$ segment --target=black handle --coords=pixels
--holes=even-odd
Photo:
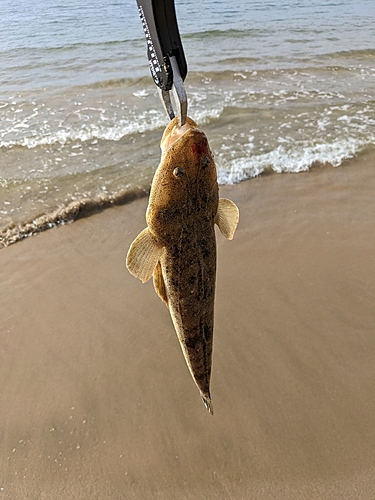
[[[137,0],[138,8],[147,42],[149,63],[152,76],[157,86],[165,91],[171,90],[173,82],[173,74],[170,59],[174,55],[183,81],[186,77],[187,73],[187,65],[179,33],[174,3],[174,0]]]

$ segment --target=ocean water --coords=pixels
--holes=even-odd
[[[0,247],[58,223],[70,221],[87,211],[131,200],[146,193],[160,157],[159,142],[164,128],[168,123],[148,68],[145,40],[135,0],[43,0],[2,0],[0,37]],[[175,0],[181,35],[189,70],[185,84],[188,97],[189,114],[205,131],[215,155],[220,184],[235,183],[261,174],[307,171],[316,163],[328,163],[338,167],[346,160],[375,146],[375,2],[370,0],[240,0],[232,3],[222,0]]]

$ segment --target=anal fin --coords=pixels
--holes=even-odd
[[[168,308],[168,298],[165,285],[164,279],[162,273],[162,269],[160,261],[159,261],[156,266],[153,273],[153,282],[156,293],[167,306]]]

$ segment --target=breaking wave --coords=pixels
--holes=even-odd
[[[39,215],[31,220],[17,224],[11,224],[0,231],[0,248],[6,247],[23,239],[59,225],[70,223],[81,218],[87,217],[108,208],[115,206],[129,203],[148,194],[148,189],[140,187],[129,190],[125,190],[119,193],[110,195],[103,194],[94,199],[86,198],[69,202],[66,206],[60,207],[48,213]]]
[[[354,139],[348,140],[339,140],[331,144],[320,144],[294,150],[289,150],[281,145],[274,150],[267,153],[239,158],[226,162],[219,166],[218,171],[218,180],[221,185],[238,183],[247,179],[253,178],[265,173],[295,173],[304,172],[310,170],[313,166],[318,164],[323,165],[328,164],[338,168],[345,160],[353,158],[365,149],[370,144]]]

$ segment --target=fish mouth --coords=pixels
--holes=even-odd
[[[169,124],[163,134],[160,145],[162,153],[166,152],[170,147],[183,137],[188,131],[194,128],[198,129],[196,123],[191,119],[187,117],[186,123],[182,126],[178,126],[178,120],[176,116]]]

